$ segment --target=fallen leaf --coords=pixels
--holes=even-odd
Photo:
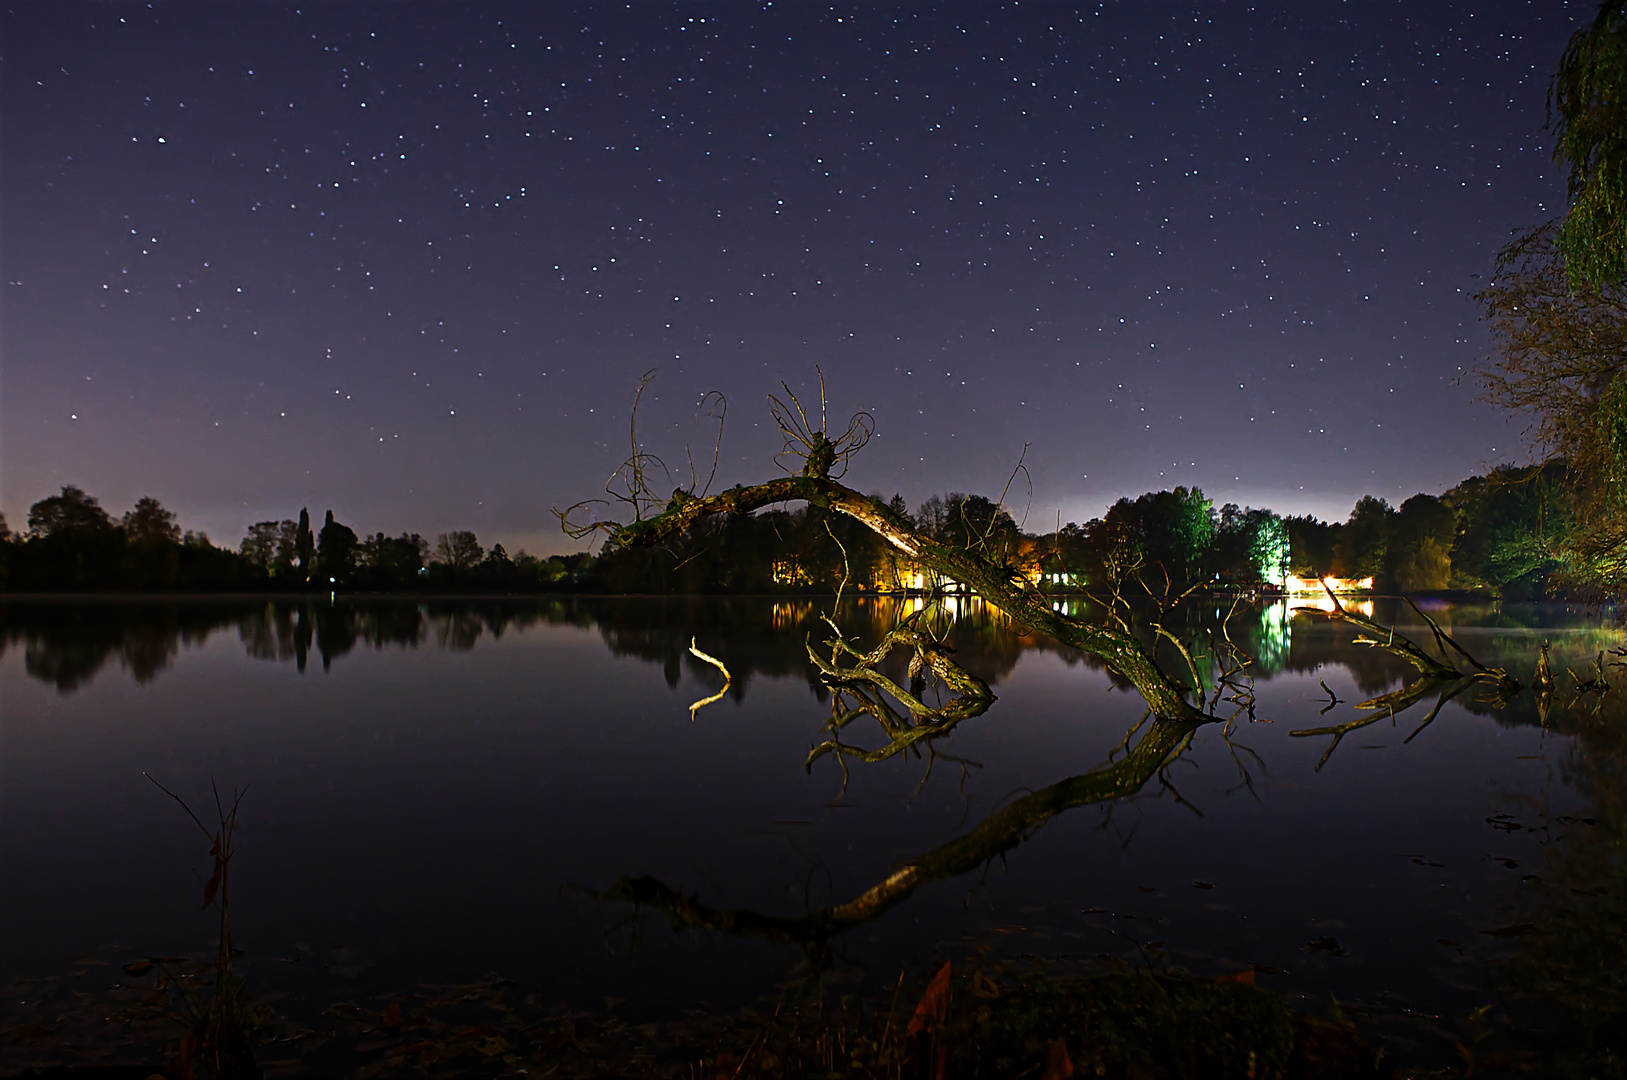
[[[1040,1080],[1066,1080],[1075,1074],[1075,1069],[1068,1054],[1064,1040],[1059,1038],[1051,1041],[1048,1050],[1047,1061]]]
[[[202,909],[207,909],[213,901],[222,879],[226,864],[224,860],[217,858],[213,872],[205,887]]]
[[[925,991],[907,1028],[908,1034],[913,1036],[925,1030],[935,1029],[941,1026],[946,1018],[950,1000],[951,963],[946,960]]]

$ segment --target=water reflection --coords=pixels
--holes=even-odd
[[[1194,725],[1155,718],[1125,757],[1018,798],[967,833],[900,864],[884,878],[848,901],[790,917],[741,908],[725,909],[703,902],[651,876],[623,877],[596,895],[599,899],[652,907],[669,916],[676,925],[800,944],[819,963],[829,958],[826,947],[830,938],[877,919],[927,885],[971,873],[1019,846],[1049,820],[1070,809],[1134,796],[1188,744]],[[1126,745],[1143,725],[1126,734]]]
[[[588,598],[509,601],[274,600],[270,601],[0,601],[0,653],[21,648],[27,674],[71,694],[113,663],[141,685],[151,682],[171,666],[184,649],[197,648],[216,635],[235,631],[248,657],[307,668],[315,657],[324,671],[357,649],[437,649],[467,653],[483,641],[544,624],[596,628],[613,654],[656,662],[674,687],[686,675],[704,680],[716,674],[687,653],[690,636],[730,638],[724,660],[737,677],[731,694],[743,697],[753,677],[799,675],[820,686],[803,641],[830,603],[809,598],[781,599],[676,597],[663,599]],[[1354,643],[1355,633],[1294,612],[1308,606],[1331,612],[1332,601],[1324,597],[1250,605],[1233,610],[1225,629],[1238,647],[1254,659],[1249,671],[1255,679],[1314,673],[1332,665],[1348,670],[1361,693],[1372,697],[1393,688],[1409,669],[1404,662]],[[874,641],[912,615],[963,652],[968,669],[993,684],[1010,674],[1023,653],[1051,653],[1068,663],[1101,669],[1101,662],[1018,625],[978,596],[860,598],[845,601],[840,620],[856,639]],[[1541,640],[1553,637],[1555,671],[1586,673],[1598,652],[1621,644],[1614,617],[1555,605],[1486,604],[1445,607],[1432,615],[1449,634],[1464,630],[1484,664],[1527,678]],[[1196,656],[1206,662],[1205,681],[1224,669],[1210,644],[1229,608],[1195,604],[1167,623],[1183,639],[1206,643]],[[1346,604],[1350,610],[1427,641],[1428,630],[1399,603],[1382,600]],[[1101,609],[1085,599],[1058,599],[1053,606],[1071,616],[1099,619]],[[1185,662],[1174,654],[1160,657],[1180,670]],[[738,633],[753,625],[768,631],[758,636]]]
[[[0,602],[0,651],[9,650],[7,744],[9,902],[59,957],[104,939],[146,943],[168,909],[160,878],[132,853],[168,831],[167,806],[137,829],[147,792],[118,803],[119,781],[159,762],[176,774],[251,779],[266,801],[248,866],[266,868],[253,896],[261,941],[403,949],[392,985],[411,985],[424,950],[441,948],[474,970],[526,963],[577,1001],[624,992],[602,949],[627,906],[555,899],[566,881],[663,911],[686,927],[740,933],[866,957],[928,956],[962,932],[999,935],[1011,950],[1099,952],[1169,938],[1194,972],[1270,964],[1293,993],[1415,1008],[1479,1056],[1512,1037],[1604,1058],[1623,1021],[1627,822],[1627,692],[1581,695],[1572,676],[1624,637],[1596,614],[1530,605],[1459,606],[1430,612],[1483,663],[1528,676],[1542,640],[1551,640],[1559,686],[1548,698],[1470,683],[1387,710],[1356,711],[1353,703],[1410,688],[1414,672],[1403,660],[1356,644],[1354,629],[1274,605],[1192,607],[1177,625],[1207,695],[1219,695],[1228,639],[1252,657],[1256,725],[1188,731],[1153,721],[1108,755],[1141,710],[1110,672],[965,596],[942,607],[888,598],[851,599],[833,617],[861,653],[910,616],[999,702],[954,729],[954,752],[985,767],[922,782],[947,733],[855,771],[850,788],[830,760],[804,774],[807,749],[852,707],[808,654],[830,605],[806,598],[604,598],[509,601]],[[667,946],[647,934],[637,963],[649,971],[668,947],[672,980],[762,954],[798,955],[704,932]],[[692,639],[731,669],[730,699],[687,721],[693,685],[721,687],[720,674],[688,652]],[[1404,606],[1378,599],[1370,616],[1425,642],[1430,630]],[[161,678],[209,645],[216,683]],[[902,649],[867,666],[911,691],[910,653]],[[87,684],[125,678],[149,687],[109,708]],[[1289,731],[1368,719],[1329,747]],[[843,741],[876,747],[875,712],[863,712]],[[1496,992],[1483,1040],[1458,1022]],[[894,696],[884,747],[915,725]],[[237,699],[195,691],[251,683]],[[1342,698],[1318,720],[1324,682]]]

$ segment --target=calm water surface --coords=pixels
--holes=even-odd
[[[803,649],[821,606],[808,601],[598,599],[483,603],[340,601],[0,603],[1,976],[44,976],[91,949],[122,948],[136,955],[207,952],[214,926],[196,905],[207,843],[143,771],[202,805],[210,784],[250,786],[233,874],[235,938],[258,985],[317,1000],[500,972],[557,1001],[596,1006],[609,996],[653,1014],[693,1000],[733,1003],[767,994],[810,962],[798,946],[671,926],[662,914],[593,896],[622,877],[650,876],[707,904],[788,917],[854,898],[906,862],[968,832],[1014,799],[1101,766],[1142,716],[1142,702],[1099,665],[971,603],[936,617],[963,666],[990,682],[999,700],[920,756],[803,766],[831,711]],[[831,963],[894,978],[900,965],[973,951],[1168,966],[1207,976],[1255,966],[1263,984],[1321,1011],[1333,998],[1368,1009],[1376,1031],[1400,1049],[1461,1037],[1467,1014],[1484,1005],[1536,1025],[1622,945],[1621,840],[1627,836],[1627,693],[1576,699],[1567,673],[1544,712],[1528,690],[1501,704],[1489,685],[1459,693],[1419,732],[1438,694],[1391,717],[1353,706],[1406,683],[1407,667],[1353,643],[1351,629],[1271,605],[1238,612],[1229,629],[1257,660],[1253,714],[1224,703],[1184,754],[1127,799],[1057,813],[977,871],[926,884],[898,907],[832,941]],[[1599,650],[1624,645],[1610,613],[1509,603],[1437,611],[1471,653],[1528,681],[1540,642],[1552,640],[1556,670],[1584,672]],[[868,645],[910,609],[906,601],[856,600],[839,612],[845,632]],[[729,695],[690,718],[689,703],[716,691],[722,677],[686,651],[692,638],[735,673]],[[1374,615],[1422,642],[1430,635],[1411,611],[1381,600]],[[1377,715],[1324,760],[1333,738],[1290,733]],[[1194,613],[1190,631],[1203,637],[1219,623],[1215,608]],[[877,731],[853,725],[843,739],[879,746]]]

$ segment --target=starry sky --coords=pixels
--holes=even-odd
[[[777,476],[766,395],[782,381],[812,402],[823,370],[836,429],[858,408],[874,414],[877,434],[847,474],[851,486],[917,502],[945,489],[999,494],[1025,446],[1033,499],[1020,479],[1006,499],[1032,531],[1099,515],[1118,496],[1195,483],[1212,498],[1341,520],[1364,492],[1398,502],[1523,455],[1520,423],[1473,401],[1490,342],[1471,298],[1509,234],[1564,211],[1564,184],[1543,125],[1548,76],[1592,2],[957,4],[141,4],[56,1],[0,8],[0,348],[0,509],[17,529],[32,502],[77,483],[117,515],[147,493],[232,547],[252,522],[332,509],[359,533],[470,529],[515,551],[573,551],[549,509],[593,496],[628,451],[628,411],[641,374],[656,369],[639,412],[639,439],[687,484],[686,446],[707,471],[714,430],[697,408],[708,390],[729,396],[718,477],[725,485]]]

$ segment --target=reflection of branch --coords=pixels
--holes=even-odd
[[[1453,687],[1441,695],[1435,706],[1420,725],[1403,741],[1403,745],[1407,745],[1436,719],[1445,703],[1462,692],[1468,684],[1464,683]]]
[[[1429,692],[1449,681],[1422,677],[1399,689],[1359,703],[1354,707],[1360,710],[1385,710],[1391,715],[1409,708]]]
[[[940,736],[964,719],[983,714],[995,698],[985,682],[965,671],[949,655],[949,648],[915,628],[913,616],[887,634],[875,648],[863,654],[843,637],[839,627],[828,617],[822,618],[836,633],[830,642],[831,656],[827,662],[809,641],[807,654],[833,693],[831,729],[836,732],[863,713],[874,717],[891,740],[884,747],[871,752],[848,746],[835,737],[812,748],[806,762],[808,767],[825,753],[853,756],[870,763],[893,756],[919,740]],[[908,690],[875,669],[899,645],[912,650],[908,669],[912,685]],[[923,676],[928,670],[957,695],[940,708],[929,707],[920,697],[926,687]],[[882,692],[896,700],[910,715],[908,721],[887,704]],[[843,656],[854,662],[841,667]]]
[[[1315,768],[1319,772],[1347,734],[1386,718],[1393,719],[1396,714],[1410,707],[1433,690],[1445,686],[1449,687],[1441,696],[1424,722],[1405,742],[1409,742],[1435,719],[1444,704],[1471,684],[1468,680],[1446,680],[1422,677],[1399,690],[1362,702],[1355,708],[1374,711],[1376,715],[1355,719],[1338,725],[1289,731],[1290,737],[1307,737],[1333,734],[1333,739]]]
[[[1393,711],[1382,715],[1375,715],[1357,719],[1338,725],[1309,729],[1294,730],[1289,732],[1290,737],[1305,737],[1331,734],[1335,737],[1315,767],[1315,771],[1320,771],[1348,733],[1370,725],[1384,718],[1384,715],[1393,716]]]
[[[728,691],[732,682],[732,676],[724,664],[716,658],[698,649],[696,639],[692,637],[689,652],[698,658],[714,666],[723,674],[725,682],[722,688],[714,694],[697,701],[690,706],[691,719],[693,723],[699,709],[723,698]]]
[[[647,905],[665,912],[675,924],[788,942],[815,943],[877,918],[927,884],[966,873],[1024,842],[1034,830],[1059,814],[1076,806],[1107,802],[1137,793],[1185,744],[1195,728],[1190,724],[1156,718],[1135,748],[1123,759],[1024,796],[986,819],[972,831],[899,866],[893,873],[852,900],[795,917],[772,916],[745,909],[717,908],[685,895],[653,877],[620,878],[596,898]]]

